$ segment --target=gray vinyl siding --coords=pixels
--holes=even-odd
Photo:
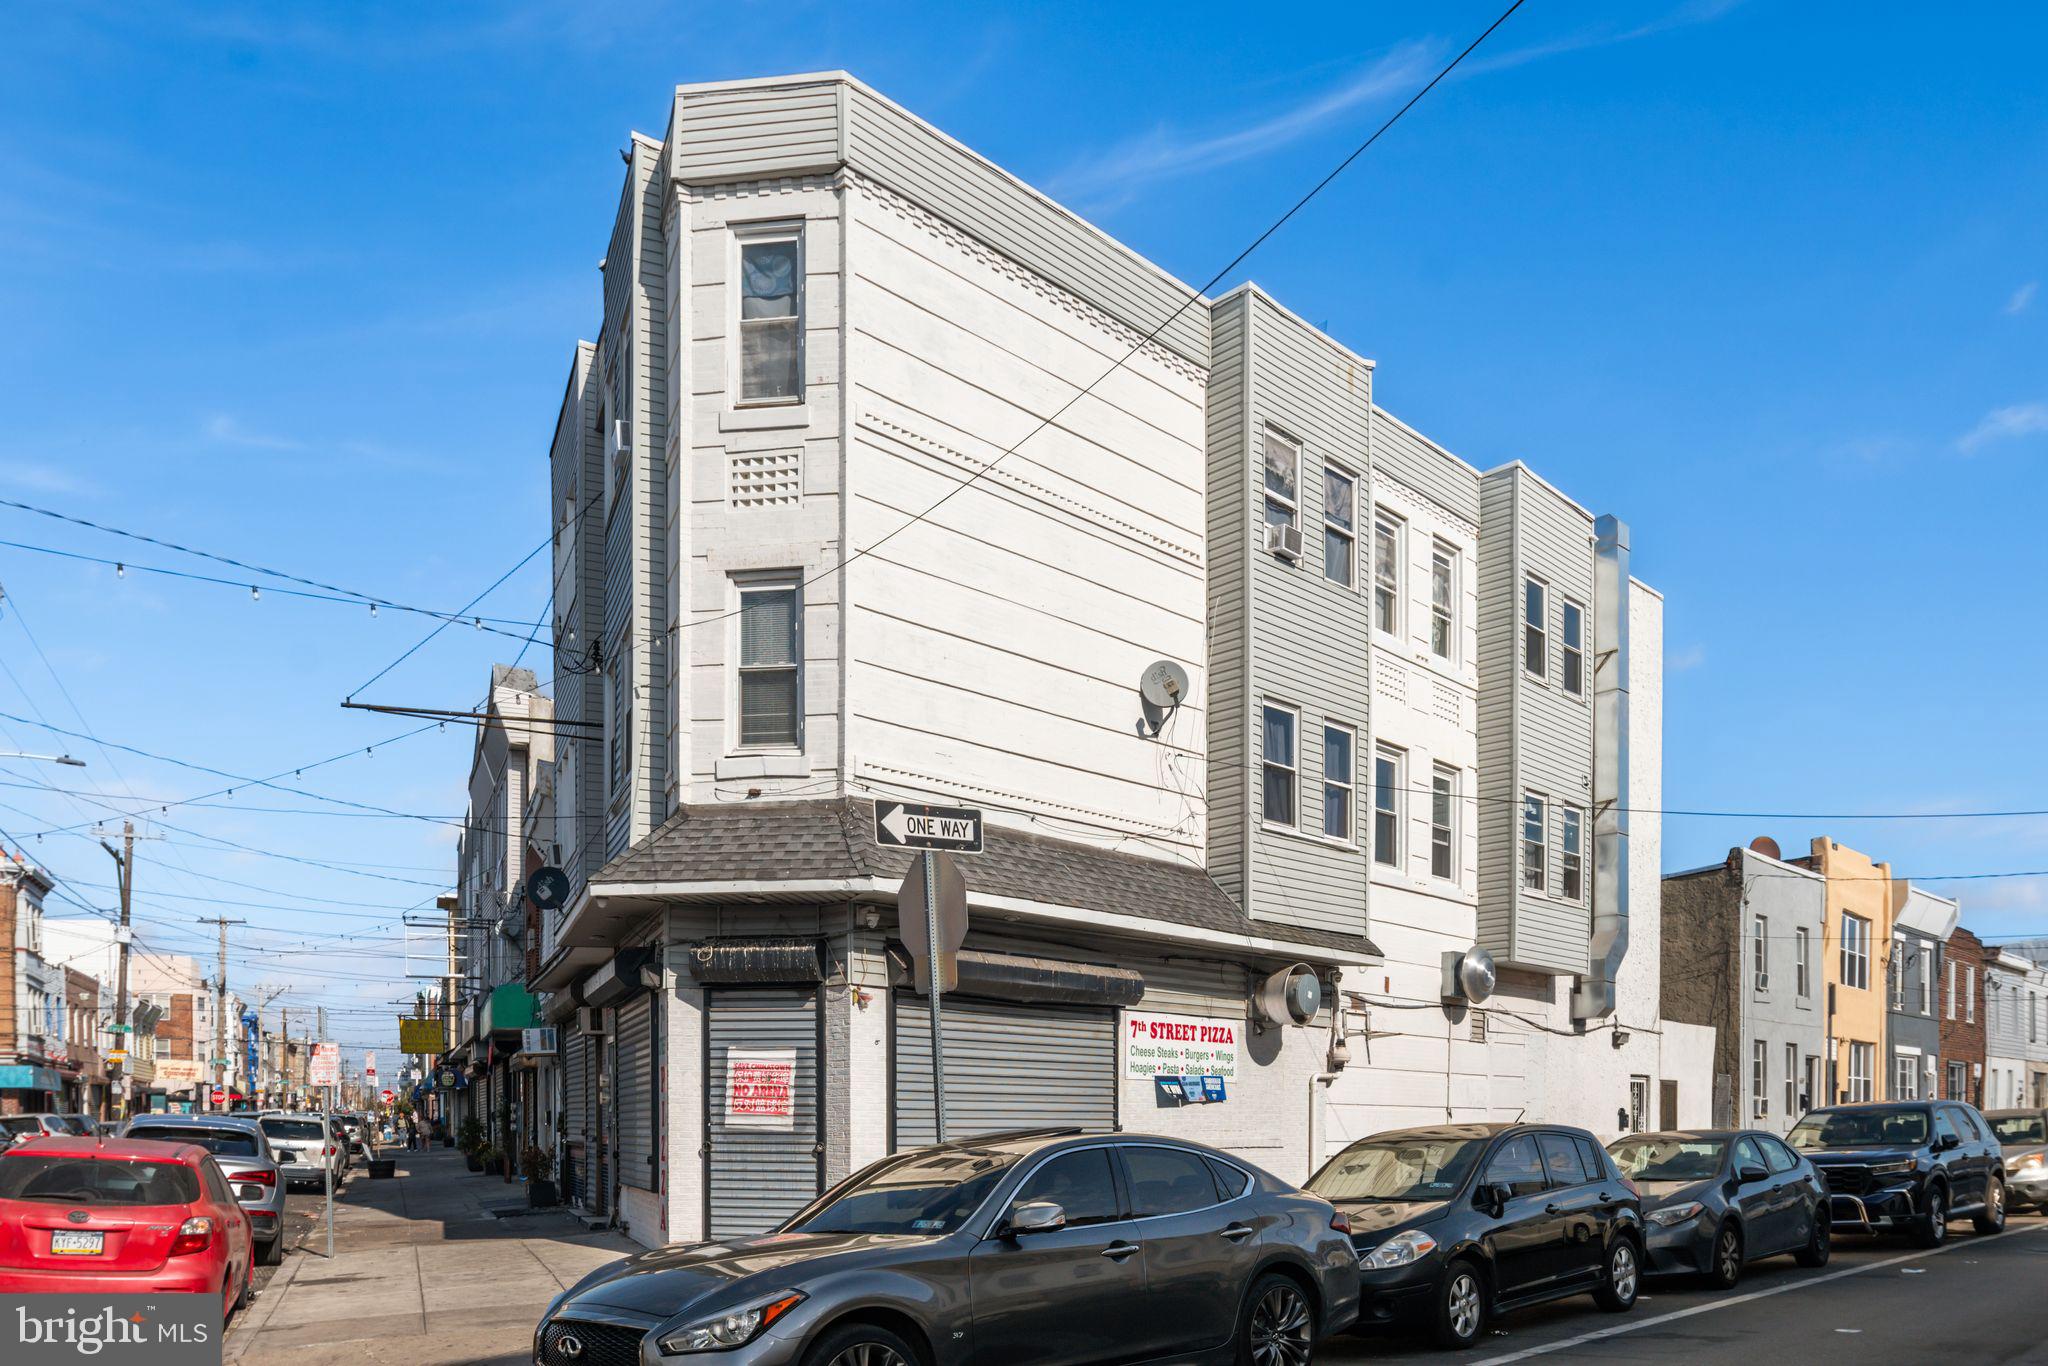
[[[668,429],[667,370],[669,311],[667,304],[668,270],[660,148],[636,139],[632,171],[639,201],[634,278],[632,381],[635,483],[633,542],[636,554],[634,683],[637,690],[632,836],[640,839],[668,815],[669,649],[654,646],[668,639]]]
[[[1249,653],[1248,608],[1250,515],[1247,470],[1246,339],[1249,294],[1238,293],[1216,305],[1211,318],[1212,373],[1207,393],[1207,607],[1209,634],[1208,759],[1208,859],[1211,876],[1228,895],[1243,905],[1246,896],[1245,867],[1253,721],[1247,706]]]
[[[1482,812],[1481,943],[1510,966],[1570,974],[1586,968],[1591,924],[1592,664],[1599,646],[1593,635],[1591,516],[1517,464],[1484,475],[1482,492],[1480,672]],[[1520,876],[1520,800],[1528,792],[1546,799],[1546,885],[1541,892],[1522,887]],[[1522,597],[1525,583],[1532,576],[1546,583],[1546,670],[1540,680],[1522,668]],[[1562,618],[1567,598],[1582,608],[1584,656],[1581,696],[1567,695],[1562,686]],[[1576,903],[1562,898],[1561,812],[1568,806],[1581,812],[1581,897]],[[1507,853],[1505,881],[1488,879],[1489,860],[1497,873],[1500,853]],[[1507,826],[1489,850],[1486,820]],[[1503,730],[1500,697],[1511,699]],[[1498,782],[1502,772],[1512,777],[1503,793]]]
[[[571,822],[556,822],[564,833],[563,866],[574,892],[598,866],[604,853],[597,815],[603,808],[602,777],[604,752],[601,735],[585,731],[576,723],[602,720],[601,680],[596,673],[571,671],[592,643],[602,638],[605,582],[603,557],[602,440],[599,432],[594,346],[578,343],[550,457],[553,478],[550,511],[564,543],[558,563],[553,617],[557,641],[554,696],[560,727],[556,739],[558,757],[572,756],[573,789],[558,790],[557,803],[572,814]],[[573,500],[566,527],[558,521]]]
[[[1208,313],[1193,290],[1066,209],[884,97],[843,75],[826,74],[725,87],[687,87],[678,92],[668,153],[671,172],[686,183],[727,182],[833,171],[842,163],[936,213],[965,232],[1145,335],[1160,327],[1159,343],[1200,367],[1209,364]]]
[[[1370,633],[1368,597],[1358,590],[1364,560],[1350,589],[1327,581],[1323,571],[1323,470],[1332,460],[1356,479],[1355,530],[1369,524],[1370,369],[1255,290],[1240,294],[1247,322],[1244,373],[1249,442],[1233,480],[1242,494],[1252,603],[1245,790],[1251,853],[1245,907],[1254,919],[1353,933],[1366,932],[1368,863],[1364,801],[1370,769],[1369,679]],[[1292,564],[1263,550],[1265,441],[1277,429],[1302,445],[1298,485],[1302,558]],[[1270,701],[1297,710],[1297,832],[1268,829],[1262,820],[1263,707]],[[1353,728],[1353,839],[1347,846],[1323,838],[1323,728],[1328,722]]]
[[[1375,481],[1395,481],[1475,525],[1481,520],[1480,487],[1477,471],[1376,404],[1372,408],[1371,452]]]

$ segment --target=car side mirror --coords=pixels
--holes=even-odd
[[[1737,1179],[1740,1184],[1752,1184],[1764,1181],[1768,1178],[1768,1171],[1763,1167],[1752,1164],[1744,1164],[1737,1169]]]
[[[1513,1194],[1511,1190],[1506,1184],[1491,1182],[1480,1183],[1475,1193],[1475,1203],[1483,1208],[1498,1210],[1504,1207]]]
[[[1004,1235],[1010,1237],[1055,1231],[1065,1227],[1066,1221],[1063,1207],[1056,1202],[1040,1201],[1019,1205],[1012,1212],[1004,1228]]]
[[[1935,1146],[1938,1151],[1946,1151],[1954,1149],[1961,1145],[1960,1136],[1953,1134],[1938,1135]]]

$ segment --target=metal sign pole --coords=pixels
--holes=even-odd
[[[330,1262],[334,1256],[334,1197],[332,1152],[323,1151],[324,1184],[325,1188],[326,1256]],[[326,1113],[322,1117],[322,1126],[328,1135],[324,1148],[332,1148],[332,1115],[334,1104],[335,1086],[326,1087],[327,1099]]]
[[[938,875],[934,853],[927,851],[921,855],[924,887],[925,914],[927,929],[927,962],[936,1141],[942,1144],[947,1140],[941,1015],[942,999],[939,919],[936,904]]]

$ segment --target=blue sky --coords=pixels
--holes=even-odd
[[[1245,271],[1378,364],[1381,402],[1482,467],[1520,457],[1584,502],[1633,523],[1637,571],[1667,593],[1666,805],[1699,810],[1927,813],[2048,807],[2040,516],[2048,462],[2048,86],[2039,77],[2048,16],[2020,4],[1959,9],[1751,3],[1530,4]],[[671,5],[16,6],[0,30],[0,493],[405,601],[457,608],[545,534],[545,449],[573,338],[589,333],[627,131],[660,131],[674,82],[844,66],[1187,278],[1204,279],[1495,15],[1463,1],[1247,12],[1241,7]],[[398,735],[406,725],[339,710],[338,699],[423,634],[420,620],[157,579],[0,547],[0,710],[244,774],[265,774]],[[374,1017],[400,990],[382,913],[429,898],[452,864],[449,830],[431,822],[255,812],[248,792],[169,817],[194,832],[143,845],[140,904],[158,950],[203,948],[210,896],[249,901],[237,945],[324,951],[251,962],[233,976],[359,1011],[345,1038],[390,1044]],[[1766,831],[1795,848],[1823,829],[1920,875],[2048,868],[2048,818],[1893,821],[1669,818],[1665,866],[1697,866]],[[468,736],[435,731],[307,776],[308,789],[421,814],[458,814]],[[0,762],[0,781],[183,796],[218,785],[193,773],[1,722],[0,747],[72,747],[90,769]],[[368,694],[387,701],[466,706],[515,642],[464,628],[444,633]],[[1981,933],[2048,931],[2048,878],[1952,884]],[[0,538],[149,563],[190,562],[1,508]],[[13,836],[90,819],[91,798],[0,788],[0,828]],[[29,844],[85,900],[109,905],[107,858],[74,833]],[[537,560],[478,609],[508,619],[541,615],[546,571]],[[226,849],[204,835],[343,865],[344,873]]]

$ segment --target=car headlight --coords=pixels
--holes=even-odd
[[[1413,1263],[1436,1248],[1437,1244],[1433,1237],[1419,1230],[1411,1230],[1396,1235],[1380,1245],[1360,1260],[1362,1268],[1370,1270],[1395,1268]]]
[[[1908,1160],[1873,1165],[1868,1169],[1873,1177],[1897,1175],[1909,1173],[1916,1169],[1913,1161]]]
[[[657,1341],[664,1355],[731,1349],[750,1342],[771,1324],[806,1298],[801,1292],[785,1291],[757,1302],[688,1324],[667,1334]]]
[[[2026,1175],[2038,1175],[2044,1170],[2044,1166],[2048,1166],[2042,1155],[2034,1154],[2026,1157],[2020,1161],[2015,1169],[2015,1174]]]
[[[1646,1214],[1645,1217],[1648,1222],[1662,1227],[1671,1227],[1689,1221],[1701,1213],[1703,1206],[1699,1201],[1688,1201],[1678,1204],[1661,1207]]]

